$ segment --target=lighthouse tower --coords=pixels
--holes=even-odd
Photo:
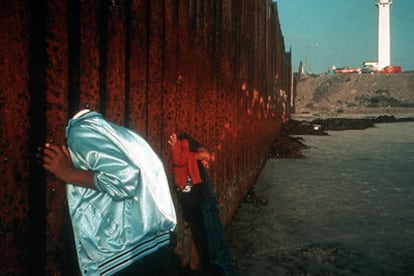
[[[377,0],[378,12],[378,62],[377,69],[381,70],[385,67],[391,65],[390,50],[391,43],[390,38],[390,6],[393,2],[390,0]]]

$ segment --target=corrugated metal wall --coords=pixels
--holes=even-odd
[[[237,208],[240,200],[255,181],[267,157],[267,151],[288,115],[292,83],[290,53],[286,53],[278,17],[276,4],[269,0],[191,0],[185,1],[106,0],[1,0],[0,5],[0,165],[0,197],[1,203],[0,244],[2,271],[6,274],[49,274],[58,275],[70,270],[70,228],[67,218],[64,185],[43,171],[36,159],[36,149],[47,141],[64,144],[64,128],[68,118],[77,110],[87,104],[93,109],[100,111],[110,120],[132,128],[145,137],[164,161],[168,173],[171,178],[171,156],[166,142],[171,132],[186,131],[201,141],[217,158],[211,165],[211,174],[219,200],[223,222],[227,222]]]

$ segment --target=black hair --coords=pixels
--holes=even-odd
[[[190,135],[184,132],[181,133],[177,135],[177,139],[181,140],[185,139],[189,141],[190,151],[194,151],[194,152],[198,150],[198,149],[202,147],[202,145],[195,139]]]

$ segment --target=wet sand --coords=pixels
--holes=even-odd
[[[374,128],[362,130],[329,131],[327,136],[302,136],[309,149],[302,150],[306,158],[302,159],[269,159],[254,188],[255,200],[245,200],[232,221],[226,228],[226,234],[228,245],[239,275],[414,275],[414,123],[393,123],[389,124],[379,124]]]

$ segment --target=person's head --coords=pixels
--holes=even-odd
[[[177,135],[177,137],[178,140],[182,140],[184,139],[188,141],[190,146],[190,151],[195,152],[200,148],[202,147],[201,144],[190,135],[184,132],[181,133]]]

